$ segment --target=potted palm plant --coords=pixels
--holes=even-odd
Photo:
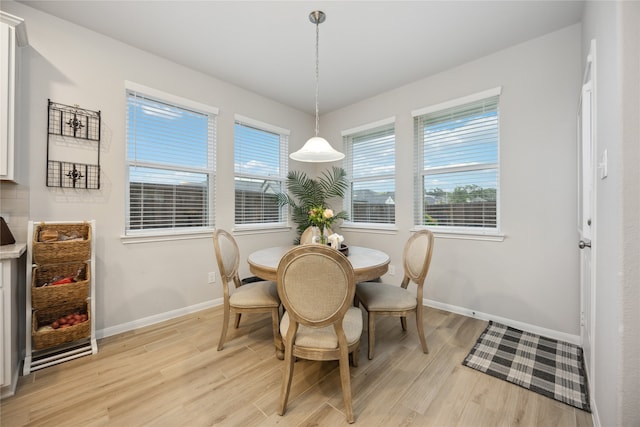
[[[329,171],[323,171],[322,175],[316,179],[309,178],[304,172],[296,171],[290,171],[287,176],[288,193],[277,193],[278,202],[280,206],[290,205],[292,219],[297,225],[298,238],[296,243],[300,242],[299,237],[306,228],[312,225],[317,225],[314,220],[320,210],[324,211],[330,208],[327,201],[333,198],[343,198],[348,186],[345,169],[335,166]],[[330,222],[348,219],[348,215],[344,210],[330,216]]]

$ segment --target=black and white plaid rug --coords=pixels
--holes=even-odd
[[[591,412],[589,402],[588,390],[581,347],[568,343],[525,332],[498,323],[490,322],[487,327],[463,362],[464,365],[504,380],[586,411]]]

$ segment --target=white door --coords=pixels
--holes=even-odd
[[[581,312],[581,338],[591,395],[594,391],[594,350],[595,330],[594,326],[595,308],[595,284],[594,259],[596,252],[593,242],[595,226],[595,189],[594,184],[597,172],[596,163],[594,159],[595,147],[594,129],[595,119],[594,85],[595,61],[595,41],[592,41],[584,76],[579,113],[579,139],[578,160],[579,170],[578,237],[579,241],[577,245],[580,251]]]

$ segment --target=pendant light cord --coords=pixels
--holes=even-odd
[[[316,79],[315,94],[315,113],[316,117],[315,122],[315,136],[317,137],[319,133],[319,105],[318,101],[319,91],[319,23],[319,19],[316,23],[316,68],[315,75]]]

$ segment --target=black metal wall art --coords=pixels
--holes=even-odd
[[[90,189],[100,189],[100,150],[101,128],[101,112],[81,108],[76,105],[72,106],[56,103],[48,100],[47,166],[46,186],[51,187]],[[63,153],[72,150],[95,151],[96,163],[91,163],[73,161],[67,158],[63,159],[55,159],[51,157],[64,157],[64,154],[52,155],[53,145],[57,147],[62,146],[66,148],[58,151]]]

